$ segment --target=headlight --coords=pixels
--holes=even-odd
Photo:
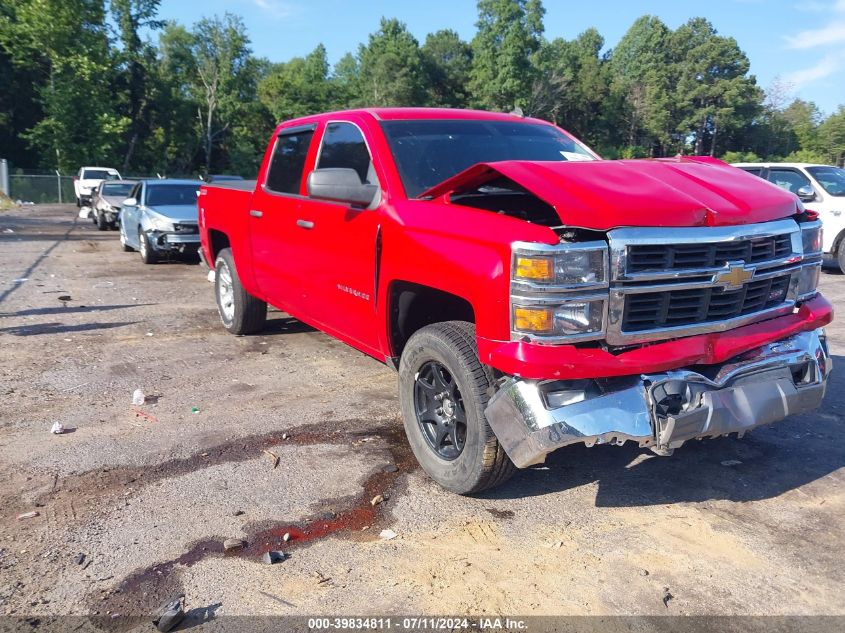
[[[803,250],[804,255],[821,254],[823,241],[823,232],[821,224],[817,222],[802,225],[801,230]]]
[[[604,325],[605,299],[575,299],[552,305],[513,305],[513,328],[515,332],[520,333],[557,337],[564,336],[570,336],[575,338],[602,333]]]
[[[149,224],[153,230],[162,231],[172,231],[173,227],[172,223],[168,220],[160,216],[152,215],[149,219]]]
[[[609,255],[607,243],[600,241],[551,245],[518,242],[513,245],[511,273],[511,335],[516,341],[524,338],[559,343],[601,339],[604,335],[608,299]]]
[[[608,252],[606,244],[602,242],[591,242],[579,244],[570,244],[554,248],[533,247],[525,244],[517,244],[514,248],[512,270],[512,280],[530,287],[534,285],[545,286],[556,286],[575,289],[590,286],[606,285],[608,274]]]
[[[805,300],[810,298],[815,295],[820,275],[821,263],[803,266],[799,273],[799,279],[796,293],[799,300]]]

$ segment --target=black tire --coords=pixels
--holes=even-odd
[[[837,251],[837,260],[838,266],[841,272],[845,275],[845,238],[842,238],[839,243]]]
[[[215,261],[215,296],[219,314],[224,327],[231,333],[237,335],[247,335],[259,332],[265,327],[267,314],[267,304],[247,292],[243,287],[239,279],[232,254],[231,249],[225,248],[220,251]]]
[[[104,231],[109,230],[110,224],[105,218],[104,214],[99,212],[95,211],[96,222],[98,230]]]
[[[447,490],[463,495],[475,493],[500,485],[509,479],[516,469],[499,443],[484,415],[494,381],[490,368],[482,364],[478,357],[474,324],[461,321],[449,321],[426,326],[414,333],[405,346],[400,360],[399,375],[400,401],[406,434],[417,460],[428,475]],[[451,444],[456,450],[449,450],[450,441],[444,444],[431,438],[433,424],[431,411],[419,412],[419,394],[430,392],[435,383],[420,382],[423,372],[440,371],[444,368],[450,385],[457,388],[457,405],[447,397],[439,402],[448,400],[454,415],[450,424],[465,426],[462,445],[460,435],[456,430]]]
[[[148,264],[154,264],[158,262],[159,258],[149,241],[148,237],[145,232],[144,233],[140,227],[138,227],[140,248],[139,251],[143,263]]]
[[[76,198],[76,205],[79,209],[80,208],[82,207],[82,203],[81,198],[77,197]]]

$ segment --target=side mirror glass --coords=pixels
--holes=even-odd
[[[309,175],[307,181],[307,190],[310,197],[340,202],[345,202],[365,208],[372,204],[379,189],[377,185],[362,183],[358,174],[354,169],[346,168],[324,168],[313,170]]]
[[[121,207],[134,207],[138,205],[137,199],[133,197],[129,197],[131,198],[126,198],[122,203]]]
[[[814,201],[816,197],[814,189],[810,185],[806,185],[801,187],[797,190],[796,194],[802,202],[809,202]]]

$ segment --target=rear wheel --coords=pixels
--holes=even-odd
[[[837,251],[837,261],[840,271],[845,275],[845,237],[840,242]]]
[[[139,226],[138,230],[139,234],[139,243],[140,247],[139,251],[142,261],[146,264],[153,264],[157,263],[159,258],[150,243],[147,235]]]
[[[247,292],[241,284],[230,248],[221,249],[215,261],[215,292],[219,315],[224,326],[230,333],[240,335],[257,333],[263,329],[266,322],[267,304]]]
[[[516,470],[488,424],[484,414],[494,380],[490,369],[481,363],[478,357],[474,324],[460,321],[451,321],[426,326],[415,333],[406,344],[400,361],[399,376],[400,400],[406,433],[411,447],[419,463],[429,476],[446,489],[459,494],[475,493],[504,483]]]

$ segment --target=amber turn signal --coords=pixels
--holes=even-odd
[[[531,308],[515,306],[513,310],[513,325],[515,330],[526,332],[550,332],[553,328],[553,310],[549,308]]]
[[[514,277],[520,279],[549,282],[554,280],[554,260],[550,257],[530,257],[521,255],[516,257]]]

